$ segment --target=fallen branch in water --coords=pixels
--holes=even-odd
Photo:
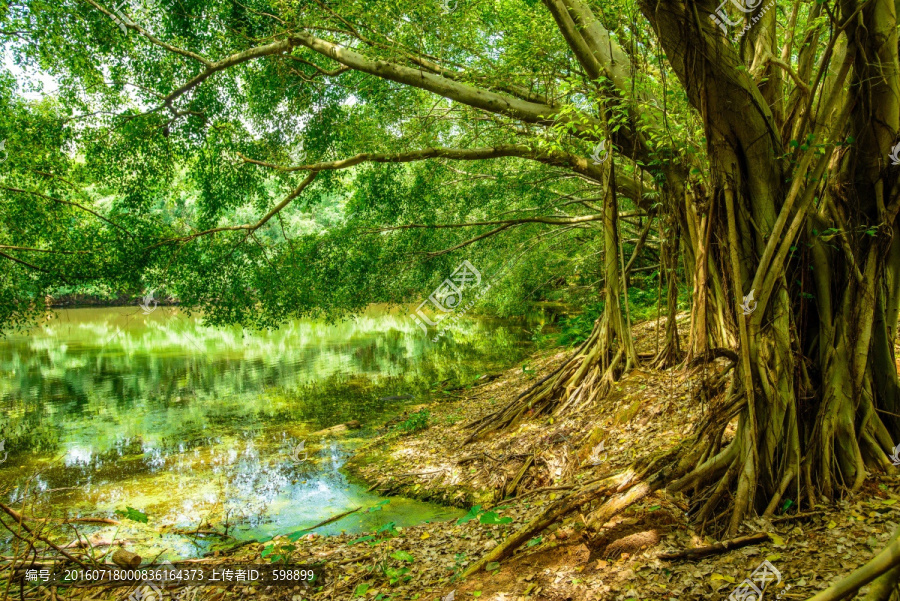
[[[171,533],[189,536],[202,535],[213,535],[225,538],[235,538],[232,536],[227,534],[221,533],[215,530],[211,529],[195,530],[197,529],[184,529],[180,528],[178,529],[174,529],[170,531]]]
[[[311,527],[302,530],[313,530],[341,519],[356,512],[360,511],[363,507],[358,507],[358,508],[344,512],[328,519],[317,524]]]
[[[107,518],[92,517],[72,518],[37,518],[29,516],[24,516],[15,510],[9,507],[3,506],[4,511],[10,515],[16,522],[20,522],[24,519],[25,520],[43,523],[58,522],[63,524],[74,523],[95,523],[113,525],[121,525],[119,521]]]
[[[0,510],[11,516],[20,527],[25,532],[48,545],[66,558],[84,568],[89,567],[84,563],[45,537],[37,533],[27,526],[21,516],[14,510],[0,502]],[[29,543],[27,539],[0,520],[0,523],[14,536],[24,542]]]

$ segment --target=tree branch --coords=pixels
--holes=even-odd
[[[552,125],[558,122],[569,126],[580,135],[589,139],[596,139],[596,131],[602,129],[602,122],[587,115],[568,116],[558,108],[544,104],[527,101],[485,90],[419,69],[415,69],[382,60],[372,60],[356,52],[306,33],[294,33],[289,37],[291,45],[302,45],[355,70],[428,91],[469,106],[535,124]]]
[[[318,175],[315,171],[308,174],[306,178],[280,202],[255,224],[248,224],[233,226],[226,226],[214,228],[183,237],[167,239],[151,246],[146,249],[148,250],[171,243],[188,242],[200,237],[227,231],[247,231],[249,236],[264,225],[272,218],[297,198],[303,191]]]

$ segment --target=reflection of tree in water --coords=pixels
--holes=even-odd
[[[182,318],[169,317],[162,321],[118,323],[110,310],[69,311],[69,322],[31,332],[30,336],[0,340],[0,374],[12,376],[0,379],[0,430],[13,457],[32,454],[46,456],[66,451],[60,443],[85,442],[96,461],[105,462],[107,452],[115,450],[119,457],[146,452],[145,446],[169,451],[206,445],[210,427],[215,435],[265,427],[272,422],[307,422],[314,430],[357,418],[365,423],[397,408],[397,401],[378,401],[380,397],[401,394],[421,395],[436,381],[467,382],[496,364],[507,363],[523,337],[502,325],[465,321],[447,337],[453,340],[432,346],[410,321],[395,316],[367,317],[330,326],[315,322],[299,322],[270,334],[247,334],[239,329],[207,328]]]
[[[349,482],[337,471],[349,452],[344,444],[307,437],[310,432],[356,419],[366,427],[377,426],[407,405],[420,403],[437,382],[469,383],[481,374],[503,368],[518,357],[525,334],[507,325],[466,320],[434,346],[410,320],[393,317],[365,318],[332,326],[304,321],[270,334],[247,334],[237,330],[205,328],[189,321],[155,313],[147,320],[116,321],[114,310],[69,311],[69,322],[0,340],[0,439],[5,438],[11,460],[0,466],[0,478],[21,485],[25,474],[42,469],[31,490],[44,511],[110,511],[128,504],[145,510],[162,522],[195,529],[200,521],[241,530],[280,523],[288,516],[312,515],[323,503],[350,504]],[[307,440],[308,461],[297,463],[290,456],[299,440]],[[48,465],[41,462],[52,457],[62,460]],[[25,489],[21,486],[11,491],[14,498]]]

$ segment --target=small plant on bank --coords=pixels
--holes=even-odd
[[[370,546],[374,546],[397,535],[398,532],[395,526],[395,522],[391,521],[379,528],[374,535],[367,535],[348,542],[347,544],[352,546],[356,544],[365,542]]]
[[[405,432],[414,432],[425,429],[427,428],[430,415],[426,409],[421,411],[410,414],[407,419],[397,424],[397,428]]]
[[[457,524],[461,525],[477,518],[481,524],[487,524],[491,525],[498,524],[507,524],[513,521],[511,517],[501,517],[494,511],[483,510],[480,505],[474,505],[466,515],[457,520]],[[507,507],[500,507],[496,509],[499,510],[507,509]]]
[[[466,559],[466,555],[463,553],[456,553],[454,556],[454,564],[453,573],[450,579],[450,582],[454,582],[460,578],[462,574],[467,563]]]

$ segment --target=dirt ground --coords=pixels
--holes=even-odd
[[[415,409],[428,411],[428,428],[409,434],[389,426],[347,464],[347,472],[385,495],[401,495],[472,508],[467,519],[400,529],[387,524],[378,534],[328,537],[308,535],[296,541],[278,540],[243,547],[235,557],[243,561],[256,560],[279,545],[292,545],[292,562],[323,564],[328,579],[319,589],[198,589],[179,598],[213,599],[376,600],[511,601],[725,599],[766,560],[773,569],[764,587],[764,599],[806,599],[862,564],[885,544],[899,522],[900,476],[873,474],[862,490],[828,506],[796,508],[788,499],[772,520],[756,519],[746,524],[740,535],[768,534],[763,542],[696,560],[665,560],[658,555],[712,543],[716,524],[694,525],[687,518],[688,498],[660,491],[627,509],[591,536],[583,529],[583,515],[571,515],[530,540],[514,556],[463,581],[460,577],[465,568],[514,532],[575,483],[585,482],[623,470],[644,454],[668,449],[687,437],[708,405],[698,385],[715,364],[689,371],[677,367],[666,371],[634,370],[607,397],[589,409],[563,419],[533,418],[477,441],[466,442],[472,430],[466,425],[500,407],[562,362],[567,353],[557,351],[538,353],[528,364],[475,381],[461,390],[435,392],[435,401]],[[639,352],[653,352],[655,323],[638,327]]]

